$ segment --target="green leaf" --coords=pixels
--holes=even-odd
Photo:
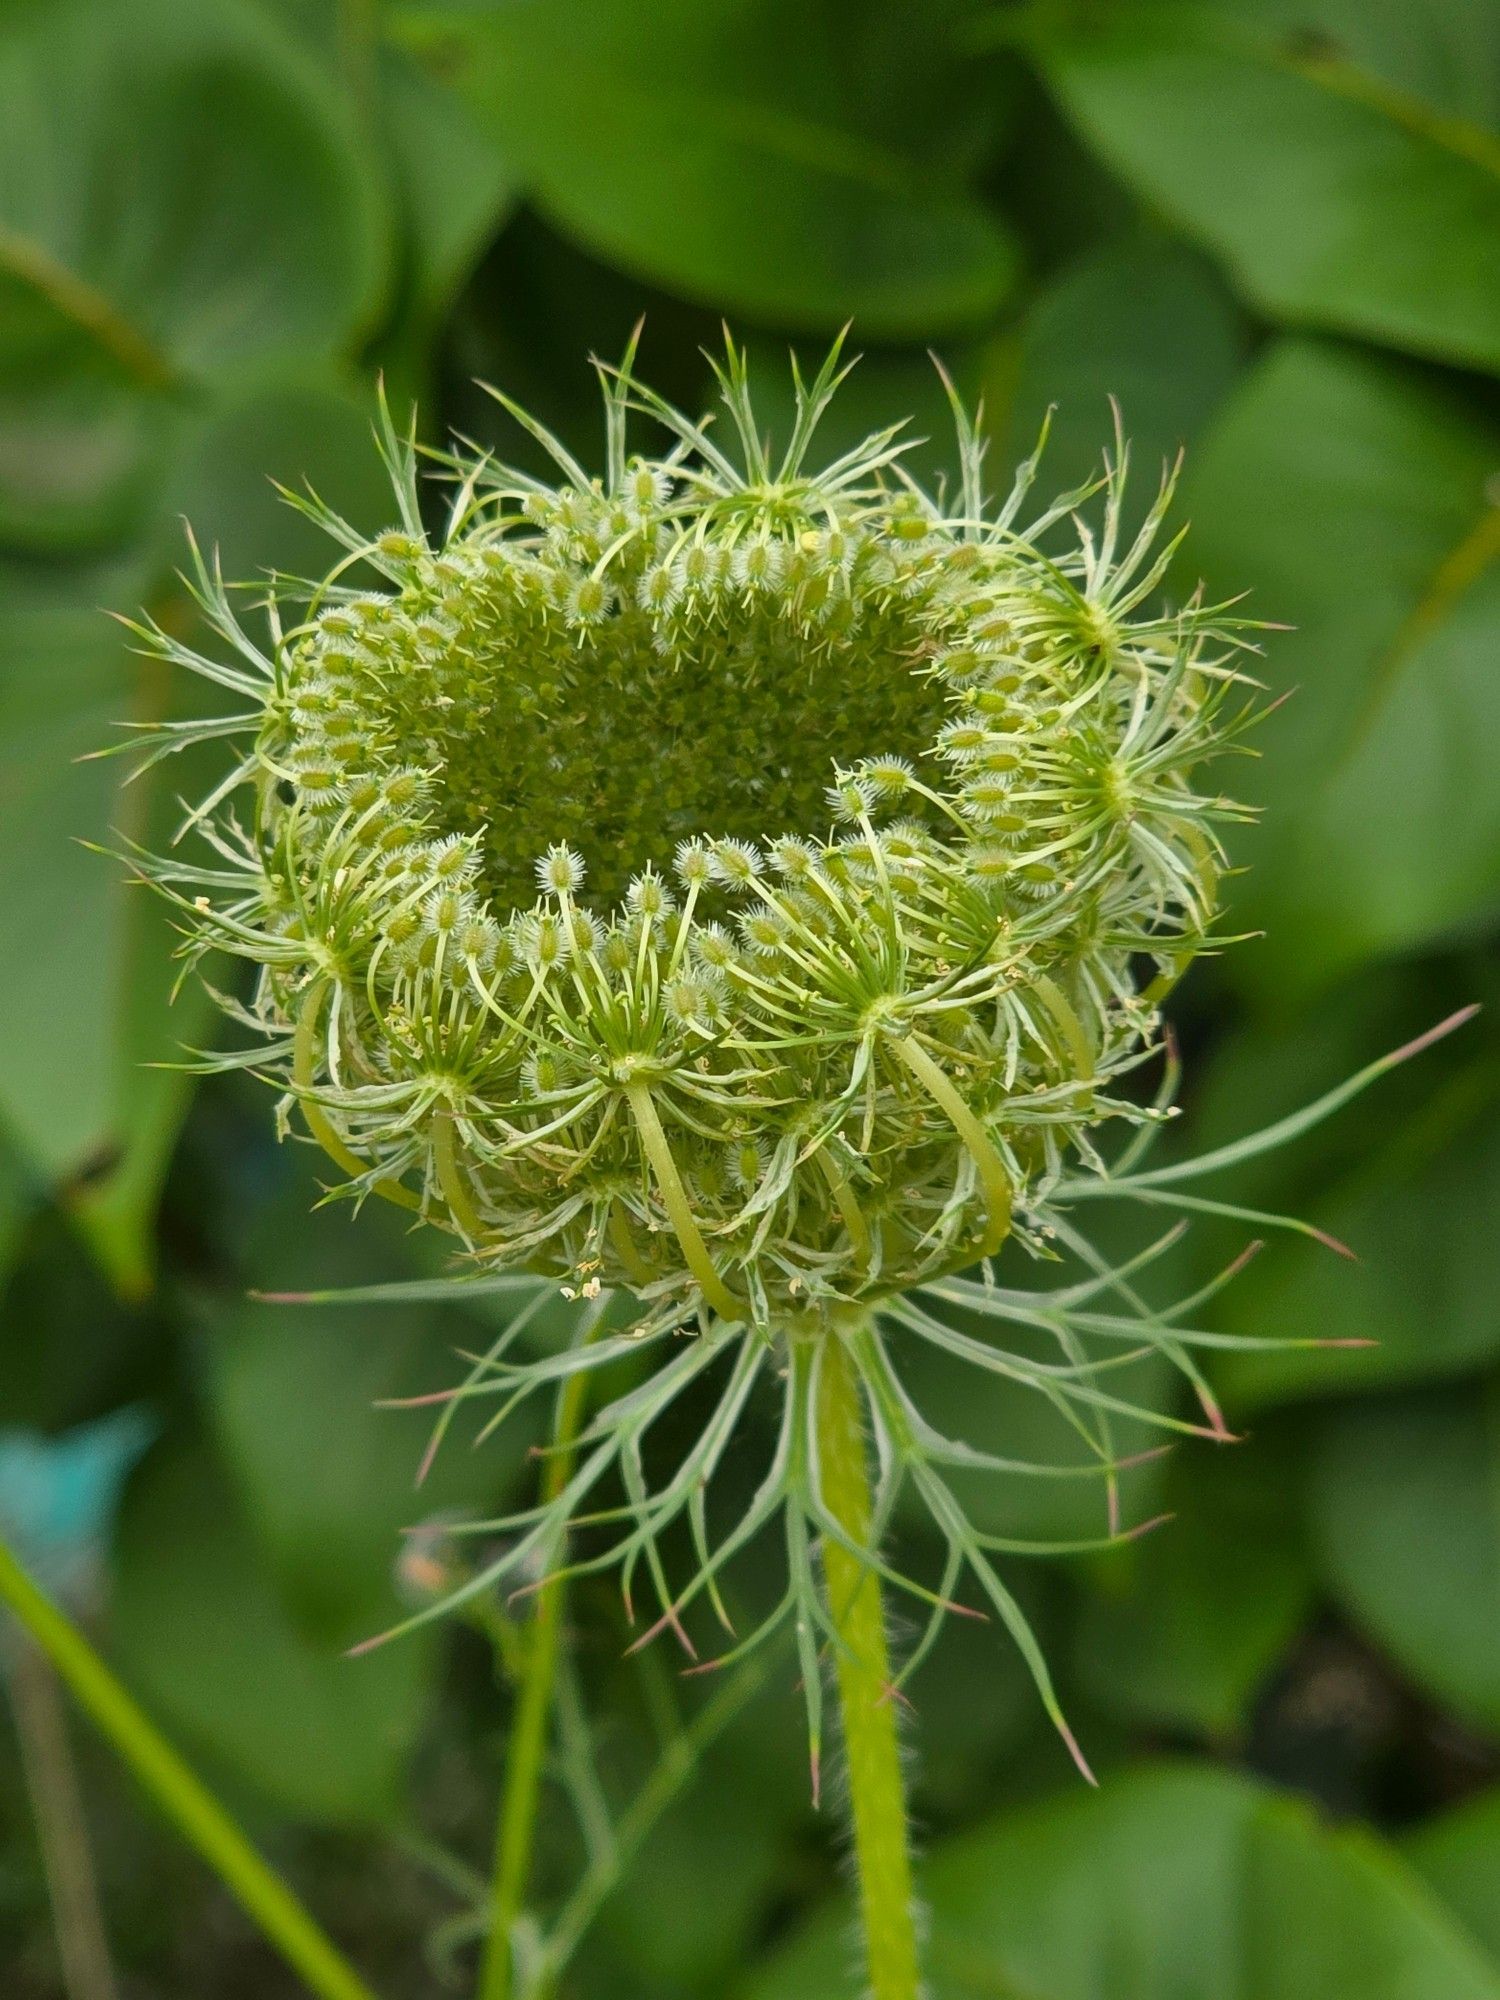
[[[1285,1453],[1275,1436],[1258,1436],[1242,1447],[1189,1446],[1173,1462],[1161,1499],[1176,1517],[1139,1543],[1096,1563],[1075,1638],[1075,1673],[1080,1684],[1103,1708],[1135,1724],[1191,1731],[1212,1739],[1232,1736],[1243,1728],[1250,1705],[1305,1614],[1313,1585]]]
[[[1107,397],[1116,399],[1131,446],[1137,513],[1145,513],[1162,469],[1207,423],[1233,384],[1247,354],[1248,328],[1210,266],[1195,253],[1165,238],[1127,234],[1071,263],[1039,296],[1022,325],[1013,391],[995,409],[991,424],[1003,468],[1031,452],[1050,408],[1055,408],[1043,470],[1048,490],[1064,491],[1096,475],[1113,429]]]
[[[1267,931],[1267,940],[1235,949],[1227,965],[1242,984],[1283,1005],[1367,960],[1468,932],[1500,910],[1500,794],[1490,780],[1486,748],[1500,730],[1500,678],[1492,671],[1500,625],[1500,519],[1491,482],[1500,461],[1500,427],[1450,389],[1411,370],[1334,347],[1292,341],[1274,347],[1232,401],[1190,468],[1186,507],[1193,521],[1192,561],[1218,596],[1252,586],[1251,612],[1295,627],[1267,637],[1263,674],[1272,689],[1294,694],[1255,734],[1259,759],[1230,773],[1234,791],[1264,809],[1265,825],[1236,844],[1252,871],[1236,897],[1235,922]]]
[[[408,254],[394,326],[386,331],[381,348],[398,353],[414,387],[420,379],[430,345],[465,280],[514,207],[517,191],[513,168],[456,93],[441,87],[398,51],[387,51],[381,68],[382,130],[389,152]]]
[[[112,1604],[113,1640],[123,1676],[167,1727],[215,1765],[297,1819],[344,1825],[370,1824],[388,1818],[399,1803],[405,1765],[421,1720],[431,1650],[424,1642],[403,1642],[354,1661],[295,1621],[262,1565],[221,1470],[200,1446],[154,1452],[127,1497],[116,1550]]]
[[[147,388],[163,388],[245,367],[341,350],[368,321],[384,286],[384,229],[376,189],[351,125],[315,70],[262,9],[230,0],[205,10],[180,0],[32,0],[9,12],[0,57],[5,99],[15,109],[0,141],[0,271],[42,296]]]
[[[1327,1582],[1348,1610],[1424,1688],[1484,1729],[1500,1729],[1500,1410],[1500,1385],[1485,1385],[1376,1402],[1328,1414],[1311,1473],[1313,1516]]]
[[[62,573],[61,589],[82,603],[10,610],[0,621],[6,671],[0,679],[0,941],[7,958],[8,1033],[0,1047],[0,1119],[45,1180],[62,1187],[96,1251],[124,1291],[139,1294],[150,1284],[149,1223],[192,1082],[184,1074],[147,1065],[177,1061],[184,1045],[202,1044],[211,1016],[194,981],[173,1006],[175,932],[161,906],[115,863],[78,845],[123,836],[161,848],[180,818],[177,798],[195,794],[201,772],[224,768],[214,756],[168,760],[130,782],[127,760],[76,761],[120,741],[119,722],[177,714],[199,691],[176,683],[157,661],[136,658],[120,628],[97,607],[96,578]],[[327,563],[327,542],[275,494],[272,476],[294,486],[310,473],[331,500],[374,528],[383,523],[390,500],[370,432],[370,412],[345,391],[316,379],[275,383],[227,396],[184,452],[170,495],[196,521],[206,547],[222,544],[229,574]],[[153,562],[110,590],[130,610],[148,592]],[[157,615],[181,623],[191,616],[180,593],[157,599]],[[180,529],[171,535],[170,560],[181,555]]]
[[[1500,123],[1500,17],[1486,0],[1427,0],[1415,8],[1406,0],[1209,0],[1218,11],[1307,54],[1342,60],[1459,118],[1481,126]]]
[[[235,0],[205,10],[182,0],[35,0],[7,11],[0,32],[0,92],[9,112],[0,133],[0,541],[38,553],[118,542],[148,519],[176,438],[208,385],[251,371],[345,351],[378,309],[386,281],[387,224],[376,166],[339,96],[261,7]]]
[[[152,795],[146,785],[122,791],[120,764],[77,763],[76,759],[116,739],[119,719],[151,713],[164,698],[154,676],[135,670],[120,632],[99,612],[35,611],[14,614],[0,628],[8,669],[0,680],[0,944],[7,966],[7,1033],[0,1047],[0,1112],[20,1148],[50,1183],[68,1182],[98,1222],[97,1247],[123,1287],[139,1291],[148,1280],[139,1214],[152,1194],[186,1093],[185,1079],[140,1068],[172,1047],[165,1007],[171,934],[143,892],[126,884],[120,868],[76,844],[81,835],[101,839],[118,807],[135,837],[146,837]]]
[[[1079,131],[1143,198],[1224,259],[1244,296],[1273,317],[1298,325],[1363,335],[1418,355],[1500,369],[1500,138],[1435,106],[1346,56],[1245,21],[1238,12],[1191,5],[1123,4],[1081,26],[1041,32],[1033,45],[1045,78]]]
[[[373,534],[390,523],[395,501],[375,443],[375,400],[369,392],[329,367],[288,371],[228,389],[182,451],[166,499],[170,522],[162,559],[178,566],[186,555],[181,522],[190,523],[201,548],[220,551],[226,576],[242,584],[256,586],[270,569],[294,575],[323,576],[338,551],[326,533],[288,504],[278,487],[303,495],[310,487],[360,531]],[[253,624],[252,597],[244,605]]]
[[[1500,1791],[1497,1787],[1423,1825],[1403,1843],[1407,1861],[1491,1954],[1500,1961]]]
[[[865,9],[846,18],[773,0],[706,9],[693,0],[669,0],[645,10],[625,0],[516,0],[502,8],[409,8],[403,35],[468,97],[547,215],[591,250],[638,275],[696,300],[799,327],[831,328],[852,317],[862,336],[901,338],[984,321],[1010,292],[1016,256],[1007,232],[966,184],[981,73],[957,56],[951,26],[963,7],[937,6],[892,57],[900,9]]]
[[[1210,1324],[1234,1334],[1372,1341],[1372,1350],[1303,1349],[1226,1355],[1215,1368],[1215,1381],[1236,1414],[1288,1397],[1353,1391],[1453,1377],[1500,1359],[1500,1329],[1493,1309],[1494,1259],[1490,1222],[1500,1196],[1500,1041],[1491,1006],[1444,1048],[1424,1055],[1287,1152],[1202,1185],[1201,1193],[1307,1219],[1353,1249],[1353,1262],[1306,1238],[1279,1235],[1215,1303]],[[1296,1021],[1246,1029],[1226,1041],[1200,1079],[1181,1147],[1188,1153],[1211,1147],[1306,1101],[1440,1017],[1458,996],[1488,999],[1495,982],[1464,966],[1442,983],[1422,975],[1339,989],[1332,1004]],[[1227,1229],[1201,1226],[1197,1273],[1202,1279],[1242,1248],[1250,1230],[1242,1225]]]
[[[933,2000],[1181,2000],[1475,2000],[1497,2000],[1500,1976],[1392,1852],[1364,1832],[1327,1830],[1303,1806],[1226,1771],[1164,1766],[1109,1783],[1101,1794],[1076,1793],[994,1822],[933,1851],[925,1868]],[[821,1920],[742,1989],[747,2000],[824,2000],[847,1985],[848,1945],[840,1924]]]
[[[345,1646],[395,1623],[402,1610],[394,1582],[405,1526],[440,1517],[481,1515],[514,1480],[538,1426],[519,1415],[477,1451],[471,1448],[477,1422],[458,1425],[420,1489],[415,1481],[436,1411],[377,1408],[385,1400],[440,1389],[462,1380],[469,1370],[454,1350],[474,1346],[474,1323],[436,1307],[289,1307],[232,1296],[203,1302],[208,1392],[221,1448],[253,1530],[286,1600],[307,1629]],[[406,1218],[368,1210],[355,1219],[344,1210],[311,1212],[318,1189],[310,1163],[258,1219],[243,1252],[244,1268],[258,1286],[296,1280],[334,1286],[404,1274],[412,1265]]]

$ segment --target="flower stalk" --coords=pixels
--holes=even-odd
[[[565,1576],[547,1576],[536,1593],[535,1610],[527,1641],[516,1709],[510,1730],[497,1827],[488,1931],[477,2000],[512,2000],[516,1992],[515,1932],[526,1905],[560,1653],[567,1586]],[[568,1377],[560,1390],[551,1448],[542,1479],[542,1504],[555,1504],[573,1476],[589,1384],[587,1374]],[[596,1329],[600,1315],[594,1311],[585,1339]]]
[[[897,1723],[898,1701],[890,1665],[880,1575],[855,1549],[871,1548],[873,1513],[859,1378],[841,1335],[824,1336],[817,1367],[816,1446],[821,1487],[828,1510],[854,1547],[825,1536],[821,1557],[828,1610],[836,1638],[834,1654],[855,1865],[871,2000],[917,2000],[921,1989],[908,1819]]]

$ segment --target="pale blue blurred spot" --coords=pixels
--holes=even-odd
[[[0,1536],[43,1589],[73,1610],[86,1610],[95,1590],[124,1481],[155,1435],[157,1422],[142,1406],[129,1406],[98,1421],[56,1436],[20,1429],[0,1430]]]

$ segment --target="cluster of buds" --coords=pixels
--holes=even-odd
[[[284,1130],[302,1129],[337,1168],[337,1193],[397,1201],[452,1234],[464,1284],[514,1291],[519,1313],[458,1392],[517,1400],[632,1355],[631,1384],[589,1418],[578,1469],[544,1505],[476,1529],[509,1539],[455,1594],[546,1571],[600,1483],[617,1473],[624,1500],[590,1519],[622,1524],[587,1567],[646,1565],[669,1626],[763,1527],[785,1520],[789,1591],[762,1629],[793,1613],[804,1647],[826,1616],[811,1585],[810,1538],[835,1533],[813,1437],[820,1366],[834,1338],[852,1365],[882,1466],[881,1519],[904,1480],[918,1491],[949,1550],[942,1593],[911,1583],[939,1623],[953,1576],[967,1565],[1025,1651],[1055,1715],[1044,1664],[945,1470],[1102,1478],[1117,1534],[1115,1416],[1204,1428],[1137,1408],[1098,1378],[1140,1354],[1166,1354],[1194,1383],[1213,1435],[1224,1434],[1179,1316],[1150,1310],[1069,1219],[1074,1205],[1103,1189],[1172,1204],[1171,1191],[1125,1172],[1170,1106],[1120,1085],[1159,1045],[1159,1002],[1213,935],[1229,804],[1201,776],[1248,715],[1235,624],[1197,597],[1167,605],[1169,477],[1132,527],[1119,437],[1093,484],[1029,512],[1037,455],[992,504],[977,426],[954,397],[958,472],[951,490],[927,491],[906,470],[899,425],[818,467],[811,455],[819,419],[842,378],[837,351],[797,393],[790,440],[773,456],[756,421],[740,353],[718,367],[724,423],[694,422],[622,368],[603,371],[606,464],[600,477],[501,396],[557,467],[551,484],[479,454],[442,456],[446,518],[430,523],[412,441],[382,428],[399,522],[370,539],[309,499],[303,503],[346,551],[327,579],[269,603],[267,641],[246,632],[214,567],[198,561],[199,601],[227,644],[213,656],[145,626],[145,643],[240,697],[235,715],[174,728],[162,751],[201,737],[243,738],[237,758],[189,824],[213,852],[139,863],[186,918],[190,953],[229,952],[254,968],[248,999],[225,1001],[255,1046],[225,1058],[280,1081]],[[910,1395],[900,1357],[909,1343],[1036,1390],[1070,1416],[1086,1462],[1031,1466],[936,1432]],[[708,1491],[758,1385],[776,1384],[782,1413],[750,1508],[716,1528]],[[687,1389],[718,1370],[724,1379],[680,1467],[653,1487],[642,1440]],[[1083,1271],[1055,1289],[1002,1287],[991,1262],[1007,1239]],[[570,1348],[517,1359],[527,1323],[558,1290],[579,1304]],[[686,1585],[668,1584],[660,1537],[686,1514],[696,1556]],[[1108,1170],[1095,1137],[1109,1120],[1143,1127]],[[632,416],[668,439],[658,458],[629,452]],[[636,1301],[628,1332],[604,1336],[604,1311],[622,1293]]]
[[[483,458],[450,464],[458,492],[440,536],[425,530],[410,446],[387,439],[403,523],[369,541],[324,515],[350,554],[267,652],[232,630],[257,700],[242,816],[217,797],[207,828],[221,859],[193,913],[199,937],[258,966],[252,1018],[294,1104],[356,1192],[415,1202],[482,1263],[631,1291],[676,1319],[697,1309],[764,1329],[900,1292],[993,1254],[1013,1226],[1022,1232],[1099,1121],[1129,1111],[1110,1085],[1154,1043],[1159,999],[1205,942],[1215,910],[1225,801],[1200,787],[1236,682],[1221,619],[1153,603],[1170,551],[1155,545],[1167,493],[1123,540],[1124,453],[1106,462],[1097,529],[1081,524],[1082,492],[1020,523],[1034,461],[998,510],[985,507],[976,435],[959,413],[962,478],[952,507],[903,476],[900,442],[885,432],[815,473],[807,455],[837,367],[800,392],[795,436],[777,462],[766,456],[734,350],[722,376],[733,451],[622,373],[606,376],[609,466],[592,479],[554,439],[555,489]],[[625,455],[625,419],[632,404],[666,425],[674,444],[659,460]]]

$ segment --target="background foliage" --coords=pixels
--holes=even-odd
[[[100,1639],[137,1691],[228,1793],[387,1995],[426,1993],[462,1957],[469,1868],[482,1866],[507,1707],[480,1637],[461,1631],[346,1663],[341,1648],[389,1619],[401,1523],[482,1503],[526,1478],[523,1438],[445,1455],[420,1501],[410,1491],[423,1430],[372,1401],[439,1383],[474,1334],[450,1308],[293,1310],[246,1301],[245,1289],[401,1275],[428,1253],[374,1217],[307,1216],[317,1166],[273,1141],[256,1085],[150,1067],[211,1032],[192,992],[166,1016],[172,936],[160,912],[77,840],[169,834],[184,773],[78,761],[123,718],[163,717],[189,695],[134,658],[103,607],[185,624],[179,515],[243,578],[323,561],[268,482],[306,480],[373,530],[385,506],[368,428],[377,373],[432,438],[499,435],[479,375],[527,401],[587,457],[599,447],[587,353],[615,356],[643,310],[652,380],[694,403],[721,315],[749,339],[770,392],[790,339],[815,350],[848,318],[864,359],[837,423],[915,413],[921,464],[941,463],[944,422],[928,346],[984,401],[997,465],[1021,454],[1053,402],[1052,484],[1089,468],[1119,397],[1146,488],[1182,442],[1192,571],[1293,629],[1268,638],[1264,678],[1285,701],[1236,776],[1264,818],[1240,840],[1232,919],[1253,937],[1199,975],[1179,1004],[1191,1144],[1261,1123],[1468,1000],[1500,1000],[1492,943],[1500,891],[1500,12],[1491,0],[1036,0],[505,0],[382,8],[361,0],[11,0],[0,18],[0,1469],[7,1533],[74,1464],[34,1445],[129,1406],[153,1438],[113,1508],[104,1476],[84,1513],[110,1543],[96,1595]],[[1476,1025],[1223,1193],[1311,1217],[1358,1249],[1354,1266],[1299,1238],[1273,1244],[1216,1306],[1225,1329],[1375,1337],[1378,1349],[1236,1361],[1218,1380],[1244,1449],[1183,1451],[1131,1497],[1180,1519],[1136,1549],[1023,1574],[1105,1790],[1082,1792],[995,1634],[956,1627],[915,1689],[937,1992],[1035,1999],[1500,2000],[1500,1008]],[[573,1794],[609,1891],[569,1976],[573,1996],[827,1996],[850,1964],[837,1862],[807,1803],[791,1669],[783,1659],[706,1752],[686,1751],[696,1701],[664,1659],[622,1663],[622,1613],[604,1593],[575,1602],[577,1680],[595,1722],[543,1826],[542,1883],[561,1894],[583,1864]],[[84,1759],[112,1932],[128,1992],[278,1996],[293,1988],[100,1754]],[[32,1827],[10,1737],[0,1738],[0,1954],[9,1995],[58,1993]],[[640,1851],[610,1859],[602,1832],[664,1749],[683,1787]],[[1242,1241],[1210,1222],[1179,1253],[1204,1274]],[[1027,1494],[1023,1533],[1074,1527]],[[1027,1416],[998,1395],[991,1421],[1020,1443]]]

